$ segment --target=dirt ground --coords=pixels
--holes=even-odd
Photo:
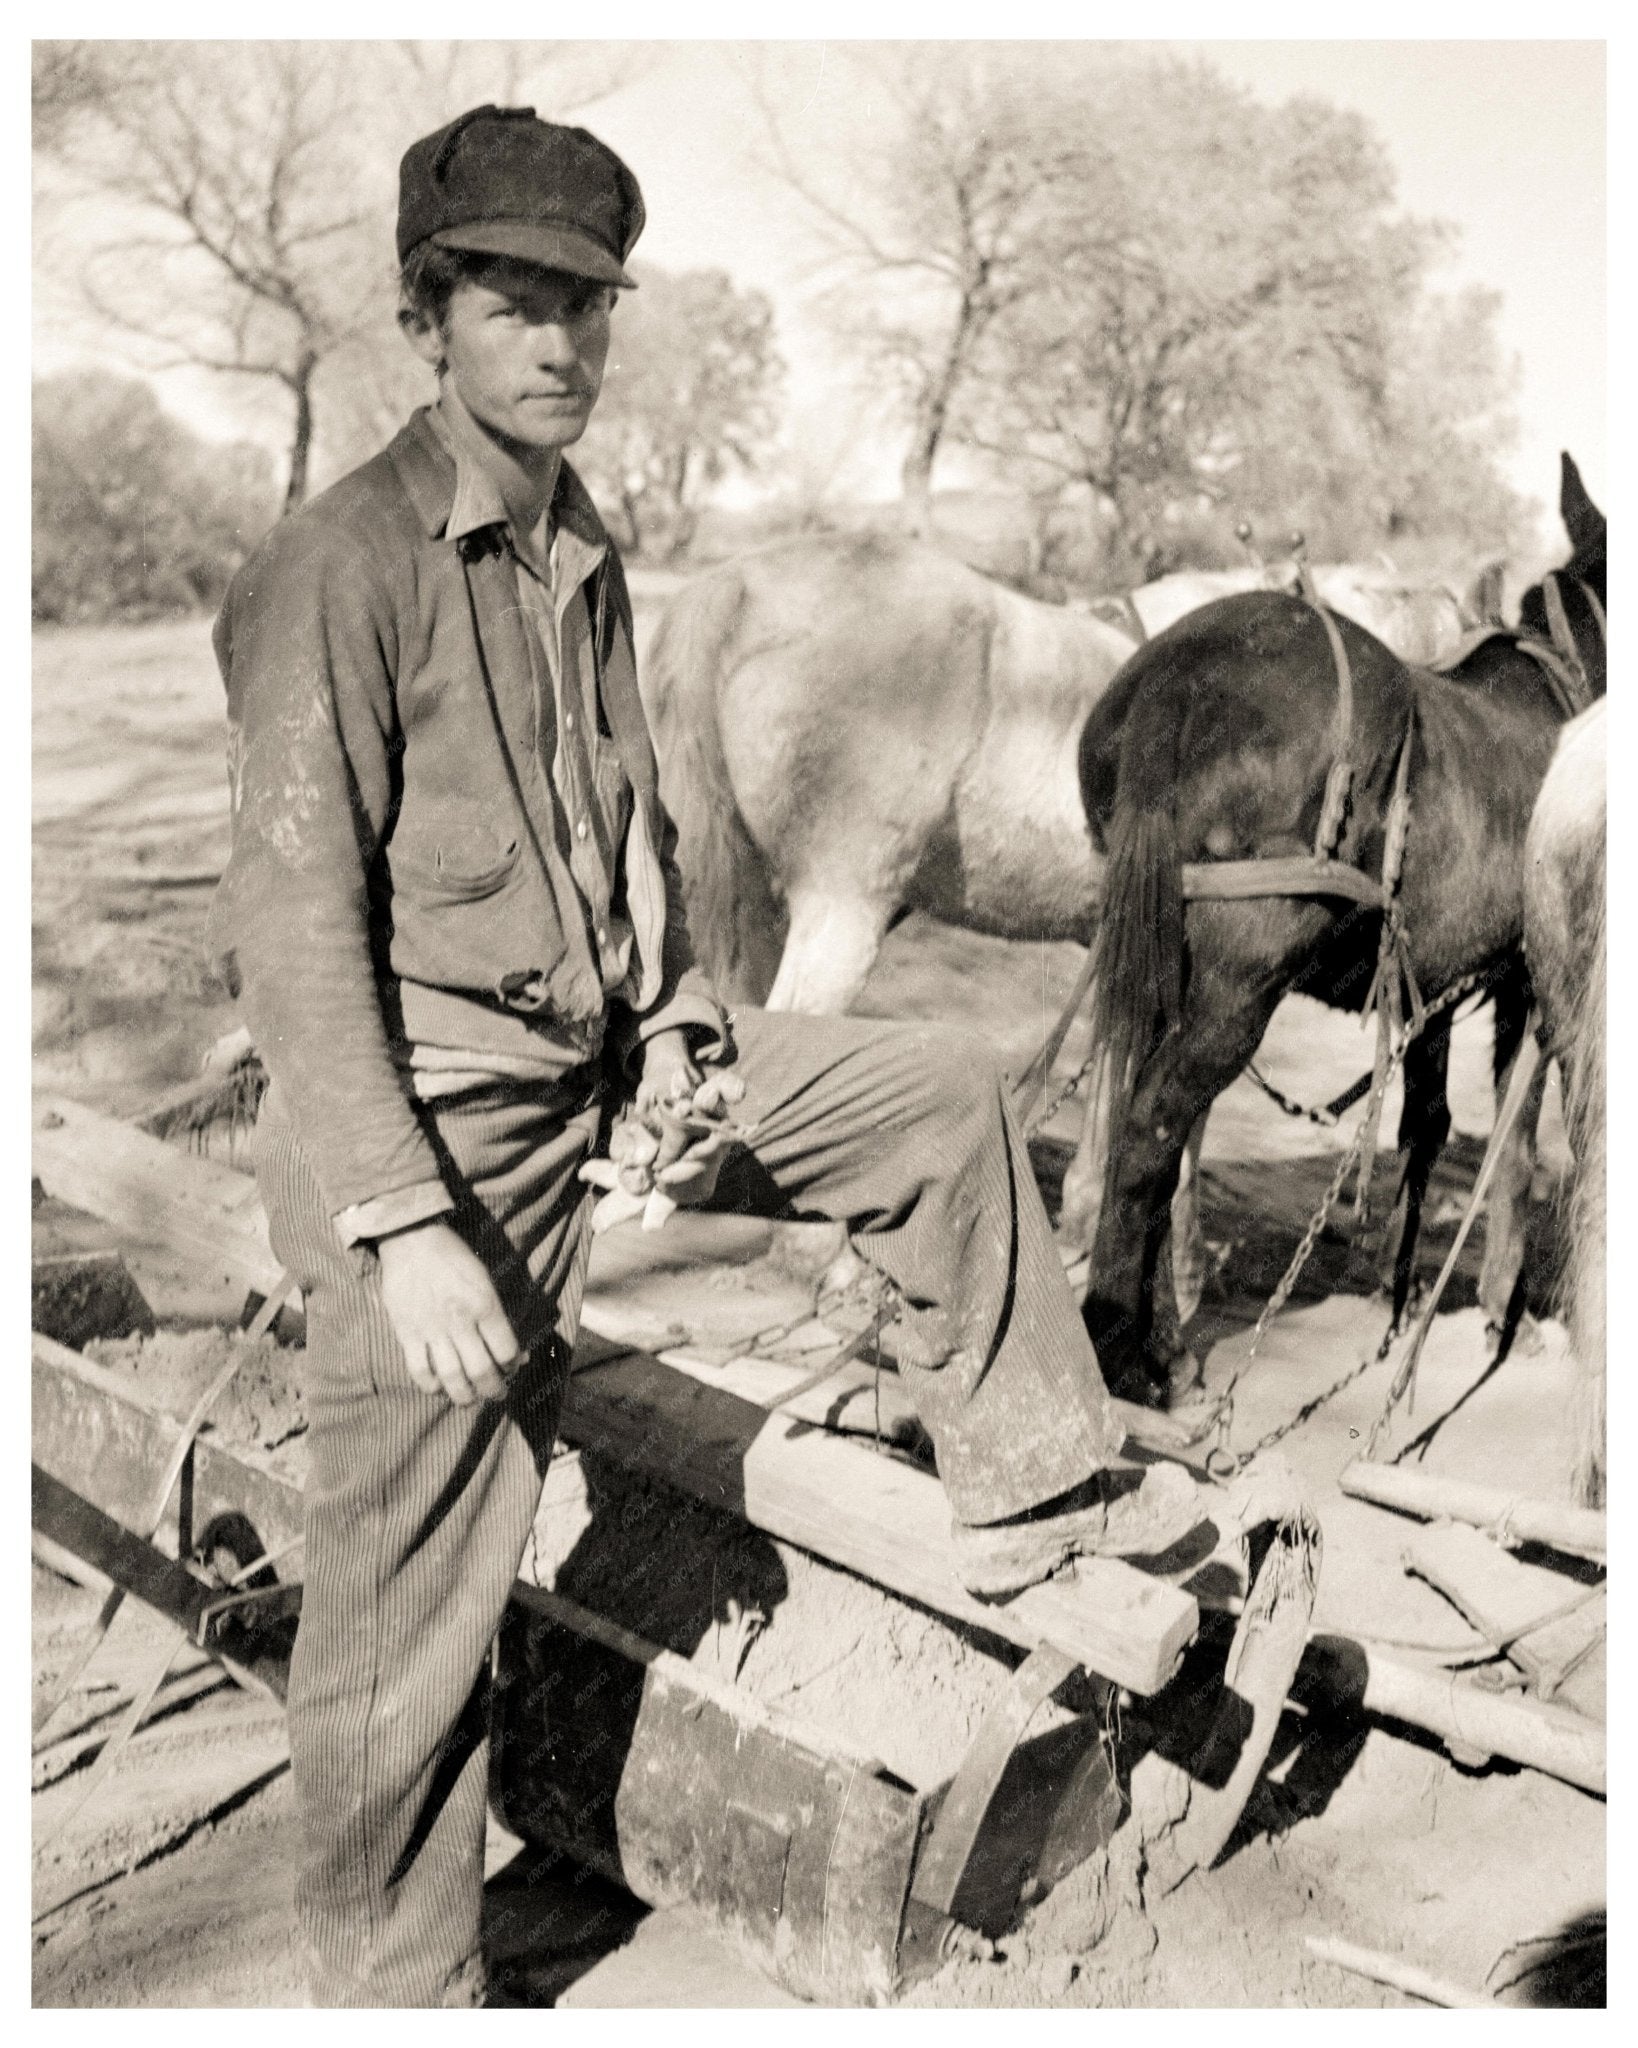
[[[957,1962],[909,1996],[918,2005],[1400,2006],[1409,2000],[1312,1958],[1302,1937],[1330,1932],[1478,1989],[1517,1944],[1604,1911],[1604,1804],[1529,1770],[1462,1768],[1415,1731],[1381,1725],[1343,1735],[1289,1714],[1269,1774],[1220,1866],[1142,1903],[1131,1828],[1048,1899],[988,1959]],[[35,1044],[37,1084],[128,1115],[194,1072],[204,1047],[235,1020],[199,955],[204,912],[226,845],[219,692],[203,623],[40,635],[35,652]],[[165,1648],[159,1624],[128,1608],[35,1755],[35,2003],[54,2007],[300,2004],[289,1914],[295,1838],[281,1719],[262,1702],[177,1665],[157,1716],[114,1776],[49,1840],[85,1779],[95,1743]],[[869,1748],[917,1784],[947,1776],[1008,1671],[993,1649],[798,1552],[688,1510],[679,1545],[676,1501],[633,1486],[621,1498],[627,1555],[590,1556],[581,1540],[591,1506],[569,1502],[546,1531],[539,1575],[592,1605],[643,1582],[626,1569],[661,1525],[690,1569],[656,1576],[627,1623]],[[490,1847],[503,2002],[536,2005],[775,2005],[793,2002],[690,1913],[648,1913],[613,1887],[577,1884],[497,1827]],[[1331,1170],[1337,1136],[1281,1117],[1247,1081],[1220,1101],[1208,1130],[1204,1211],[1218,1269],[1195,1334],[1219,1387],[1243,1360],[1252,1322]],[[1416,1413],[1396,1442],[1451,1410],[1425,1453],[1427,1467],[1549,1494],[1562,1491],[1569,1364],[1560,1327],[1547,1319],[1492,1373],[1473,1292],[1482,1227],[1463,1260],[1423,1363]],[[1282,1446],[1312,1492],[1326,1541],[1315,1623],[1458,1655],[1473,1639],[1449,1606],[1400,1568],[1407,1523],[1342,1497],[1335,1482],[1381,1405],[1392,1362],[1369,1367]],[[732,1346],[802,1305],[805,1284],[746,1226],[682,1218],[657,1239],[617,1232],[598,1247],[592,1292],[652,1319],[656,1340]],[[947,1016],[983,1033],[1020,1066],[1048,1027],[1078,962],[1076,950],[979,940],[912,919],[890,938],[863,1005],[878,1014]],[[1383,1317],[1368,1263],[1341,1232],[1327,1237],[1237,1395],[1232,1442],[1248,1445],[1373,1353]],[[97,1355],[186,1405],[231,1341],[204,1321],[224,1310],[162,1262],[132,1263],[165,1334],[99,1346]],[[1424,1262],[1430,1274],[1450,1241],[1490,1123],[1487,1024],[1458,1027],[1451,1091],[1456,1130],[1437,1177]],[[1297,1001],[1281,1009],[1262,1051],[1264,1070],[1292,1095],[1324,1100],[1369,1063],[1358,1025]],[[226,1433],[272,1448],[300,1476],[299,1356],[267,1342],[220,1422]],[[34,1658],[37,1695],[65,1665],[98,1597],[35,1567]],[[1550,1106],[1531,1252],[1536,1305],[1549,1305],[1554,1250],[1550,1196],[1565,1153]],[[1050,1199],[1077,1127],[1069,1104],[1036,1149]]]

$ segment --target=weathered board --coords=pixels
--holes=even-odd
[[[284,1278],[268,1242],[267,1225],[251,1176],[182,1151],[127,1124],[56,1095],[37,1102],[33,1130],[34,1171],[50,1195],[103,1219],[138,1242],[163,1243],[205,1272],[231,1276],[248,1289],[267,1296]]]
[[[948,1513],[941,1488],[931,1477],[690,1377],[652,1357],[633,1353],[575,1377],[561,1428],[567,1440],[603,1447],[619,1460],[954,1619],[1032,1649],[1049,1640],[1104,1677],[1147,1695],[1166,1683],[1198,1628],[1199,1608],[1191,1594],[1115,1560],[1080,1560],[1073,1578],[1034,1588],[1003,1606],[977,1602],[957,1582],[948,1563]],[[193,1155],[62,1098],[49,1098],[35,1128],[36,1170],[49,1192],[124,1228],[231,1273],[264,1295],[281,1282],[252,1178]]]
[[[1407,1567],[1440,1591],[1484,1637],[1527,1673],[1544,1697],[1555,1693],[1570,1674],[1584,1667],[1605,1636],[1607,1613],[1606,1592],[1512,1557],[1477,1529],[1453,1523],[1419,1530],[1406,1550]]]
[[[1199,1607],[1191,1594],[1115,1560],[1080,1559],[1070,1576],[1031,1588],[1007,1603],[991,1605],[969,1596],[950,1568],[949,1509],[938,1481],[919,1469],[702,1383],[641,1354],[628,1354],[574,1377],[560,1430],[570,1442],[603,1450],[625,1466],[642,1471],[956,1620],[1030,1648],[1049,1641],[1097,1674],[1148,1695],[1166,1683],[1198,1629]]]

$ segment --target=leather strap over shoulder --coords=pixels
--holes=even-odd
[[[1327,636],[1337,680],[1337,698],[1332,722],[1331,761],[1314,848],[1316,860],[1336,858],[1352,793],[1354,774],[1352,754],[1354,695],[1350,659],[1334,614],[1322,601],[1305,561],[1298,566],[1300,596],[1319,617]]]

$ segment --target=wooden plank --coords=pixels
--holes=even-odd
[[[32,1341],[31,1435],[34,1459],[42,1468],[130,1527],[149,1527],[154,1510],[153,1493],[177,1442],[181,1424],[129,1375],[115,1373],[36,1332]],[[196,1534],[220,1514],[243,1514],[269,1551],[292,1542],[302,1532],[301,1495],[246,1448],[229,1446],[208,1430],[196,1440],[193,1456],[192,1515]],[[160,1533],[175,1541],[176,1489]]]
[[[1606,1603],[1603,1588],[1581,1586],[1557,1573],[1519,1562],[1474,1528],[1452,1522],[1419,1531],[1406,1553],[1407,1567],[1440,1591],[1489,1642],[1501,1649],[1539,1684],[1555,1688],[1566,1671],[1585,1659],[1605,1631]]]
[[[604,1292],[588,1293],[582,1312],[582,1327],[612,1345],[648,1352],[688,1375],[771,1409],[822,1360],[824,1343],[837,1349],[851,1332],[838,1327],[790,1361],[723,1353],[720,1349],[668,1342],[673,1329],[649,1312],[630,1309]],[[850,1360],[822,1385],[799,1397],[789,1410],[794,1416],[863,1436],[875,1435],[879,1379],[873,1364]],[[1111,1401],[1129,1445],[1182,1458],[1210,1433],[1181,1419],[1116,1399]],[[897,1371],[885,1371],[879,1375],[880,1424],[884,1438],[903,1442],[921,1428],[914,1406]],[[892,1358],[891,1332],[883,1340],[884,1357]]]
[[[561,1429],[567,1440],[602,1452],[961,1623],[1029,1647],[1047,1640],[1093,1671],[1143,1694],[1154,1693],[1171,1675],[1198,1626],[1198,1606],[1192,1595],[1116,1560],[1078,1559],[1073,1575],[1032,1588],[1003,1605],[979,1602],[962,1588],[950,1564],[949,1509],[937,1480],[915,1468],[698,1382],[651,1358],[633,1354],[573,1380]]]
[[[1512,1545],[1530,1541],[1599,1563],[1607,1556],[1607,1521],[1604,1512],[1517,1494],[1506,1489],[1433,1472],[1358,1460],[1346,1466],[1338,1482],[1345,1494],[1428,1520],[1448,1518],[1492,1530],[1498,1541]]]
[[[33,1126],[34,1170],[49,1194],[112,1224],[135,1241],[161,1244],[206,1271],[227,1274],[250,1290],[267,1296],[283,1276],[268,1243],[266,1223],[252,1176],[183,1151],[117,1120],[57,1095],[37,1102]]]
[[[500,1812],[520,1831],[595,1862],[651,1904],[692,1904],[776,1978],[807,1996],[844,2004],[885,1999],[914,1962],[902,1923],[912,1867],[925,1827],[925,1797],[845,1739],[786,1709],[719,1680],[558,1595],[518,1583],[504,1624],[494,1788]],[[176,1423],[155,1411],[133,1384],[46,1340],[35,1340],[35,1453],[91,1475],[84,1492],[103,1512],[77,1515],[71,1533],[131,1577],[124,1554],[132,1546],[104,1484],[127,1495],[136,1488],[143,1445],[173,1442]],[[236,1451],[201,1440],[196,1453],[226,1502],[259,1521],[299,1527],[301,1496],[288,1482],[255,1469]],[[210,1591],[172,1561],[135,1545],[146,1597],[196,1612]],[[44,1518],[62,1523],[62,1485],[37,1471],[34,1490]],[[572,1475],[573,1458],[553,1460],[552,1476]],[[937,1962],[940,1921],[924,1966]]]
[[[965,1592],[949,1567],[947,1506],[937,1480],[718,1390],[697,1384],[658,1360],[632,1357],[601,1366],[572,1383],[563,1433],[733,1512],[758,1527],[964,1623],[1032,1649],[1047,1639],[1105,1677],[1148,1695],[1167,1682],[1199,1623],[1193,1596],[1115,1560],[1079,1560],[1073,1578],[1034,1588],[1002,1607],[979,1602]],[[279,1279],[252,1177],[164,1144],[63,1098],[47,1098],[36,1126],[36,1169],[48,1191],[135,1234],[154,1237],[266,1294]]]

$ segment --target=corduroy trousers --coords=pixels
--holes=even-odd
[[[309,1445],[303,1609],[291,1678],[289,1731],[303,1844],[296,1903],[315,2005],[465,2007],[485,1994],[480,1929],[488,1756],[487,1657],[537,1509],[576,1335],[589,1246],[589,1195],[576,1178],[610,1109],[589,1084],[578,1090],[497,1085],[428,1106],[427,1119],[460,1205],[451,1220],[488,1265],[527,1356],[503,1401],[464,1409],[415,1388],[383,1307],[374,1250],[343,1247],[275,1088],[262,1108],[258,1169],[276,1254],[306,1295]],[[895,1283],[907,1306],[897,1336],[906,1386],[931,1437],[954,1515],[973,1524],[1003,1519],[1064,1491],[1109,1462],[1121,1437],[1055,1248],[994,1058],[981,1042],[941,1027],[739,1010],[734,1032],[756,1167],[734,1178],[732,1206],[846,1222],[859,1251]]]

